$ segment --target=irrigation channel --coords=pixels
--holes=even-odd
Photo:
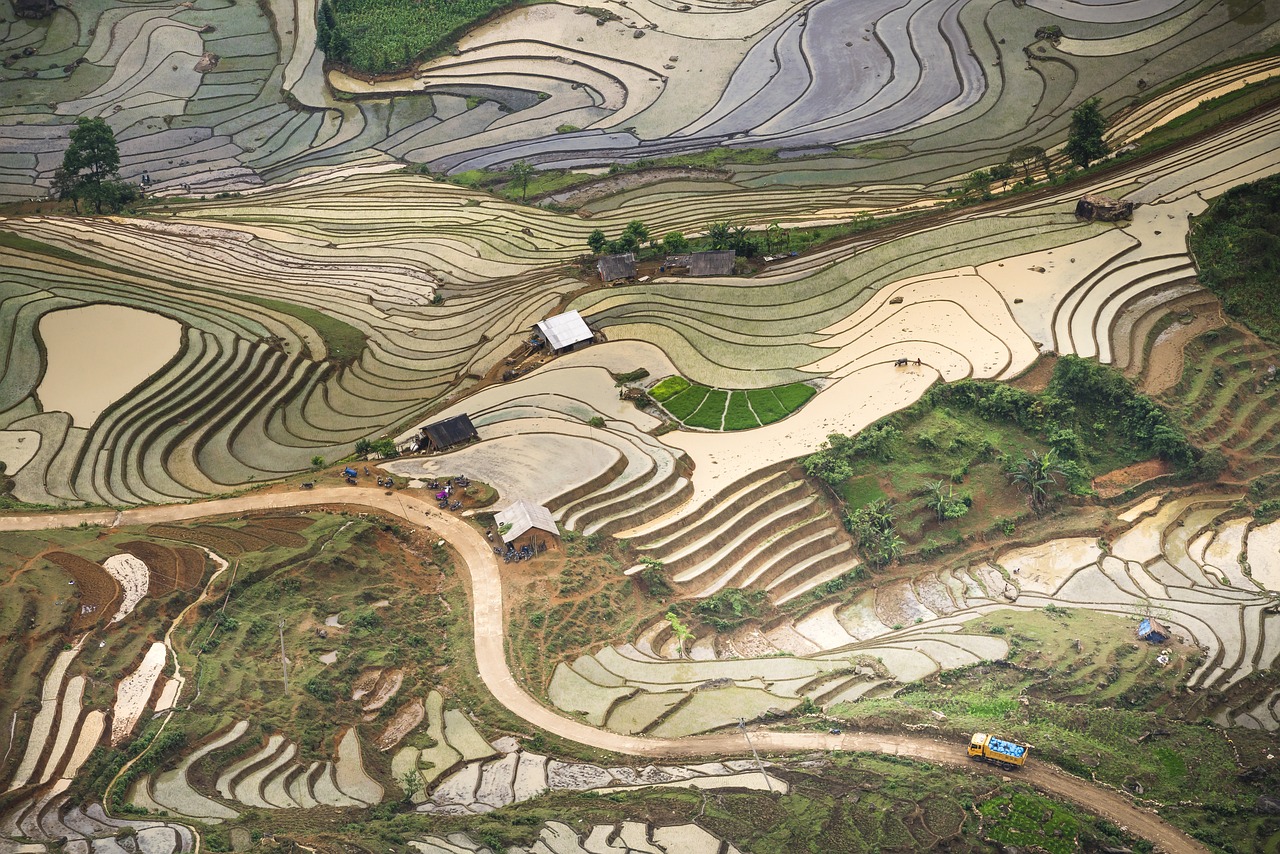
[[[30,531],[93,525],[108,527],[157,524],[265,510],[299,510],[357,506],[388,514],[441,536],[459,553],[470,579],[477,666],[481,680],[500,703],[527,723],[568,740],[620,754],[658,758],[742,755],[749,753],[748,744],[739,731],[674,739],[629,736],[598,729],[562,715],[544,706],[515,681],[504,655],[505,627],[500,569],[488,541],[469,523],[411,495],[355,487],[330,487],[301,492],[259,493],[193,504],[151,506],[118,512],[114,510],[0,517],[0,531]],[[1151,811],[1139,807],[1115,790],[1071,776],[1043,763],[1016,771],[1018,779],[1046,793],[1068,800],[1146,839],[1170,854],[1208,850]],[[963,743],[909,735],[863,732],[823,733],[752,731],[752,743],[760,753],[775,754],[816,750],[865,752],[902,756],[940,764],[963,766],[970,764]]]

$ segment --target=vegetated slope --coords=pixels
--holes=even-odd
[[[1280,342],[1280,177],[1272,177],[1231,189],[1217,199],[1205,213],[1193,219],[1189,241],[1202,284],[1219,296],[1227,313],[1272,342]]]

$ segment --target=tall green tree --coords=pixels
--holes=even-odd
[[[626,245],[629,251],[634,252],[639,250],[643,244],[649,240],[649,231],[647,226],[642,220],[632,220],[626,225],[620,239],[622,243]]]
[[[1073,111],[1065,152],[1076,166],[1083,168],[1106,155],[1109,149],[1103,137],[1106,129],[1106,120],[1100,109],[1101,100],[1097,97],[1086,100]]]
[[[602,253],[608,244],[608,240],[604,232],[600,229],[595,229],[589,234],[586,242],[592,253],[598,255]]]
[[[520,160],[513,163],[510,170],[513,185],[520,187],[522,195],[522,202],[527,200],[527,189],[528,183],[534,171],[532,166],[524,160]]]
[[[115,180],[120,164],[119,150],[112,129],[103,118],[80,117],[70,134],[70,141],[59,171],[55,173],[55,192],[62,198],[70,198],[79,212],[78,200],[82,200],[92,204],[96,213],[101,213],[104,207],[114,212],[140,196],[136,188]]]

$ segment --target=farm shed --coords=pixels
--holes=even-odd
[[[518,500],[503,510],[497,512],[494,518],[503,542],[517,549],[528,546],[535,551],[544,551],[549,542],[552,546],[557,542],[558,530],[549,510],[544,506],[522,500]]]
[[[574,350],[578,345],[591,342],[595,336],[577,310],[572,310],[535,323],[535,329],[540,332],[552,352],[557,354]]]
[[[602,281],[607,283],[618,280],[632,278],[636,276],[636,263],[634,254],[630,253],[602,257],[597,263],[597,269]]]
[[[419,443],[419,449],[427,451],[442,451],[455,445],[478,439],[478,434],[468,415],[464,413],[421,427],[422,439]]]
[[[1108,222],[1131,219],[1134,206],[1132,202],[1118,200],[1105,196],[1089,194],[1084,196],[1077,202],[1076,211],[1076,216],[1087,220]]]
[[[1139,640],[1144,640],[1156,644],[1162,644],[1168,641],[1170,635],[1168,629],[1159,622],[1153,618],[1144,618],[1139,624],[1137,632],[1137,636]]]
[[[732,273],[737,253],[733,250],[719,250],[717,251],[695,252],[690,255],[689,266],[689,275],[693,277],[728,275]]]

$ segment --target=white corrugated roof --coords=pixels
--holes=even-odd
[[[503,510],[496,512],[494,518],[501,536],[504,542],[510,542],[532,529],[536,527],[558,537],[558,529],[549,510],[545,507],[522,500],[518,500]],[[511,526],[504,530],[505,525]]]
[[[573,310],[539,321],[536,325],[542,333],[553,350],[558,350],[593,338],[593,334],[577,310]]]

